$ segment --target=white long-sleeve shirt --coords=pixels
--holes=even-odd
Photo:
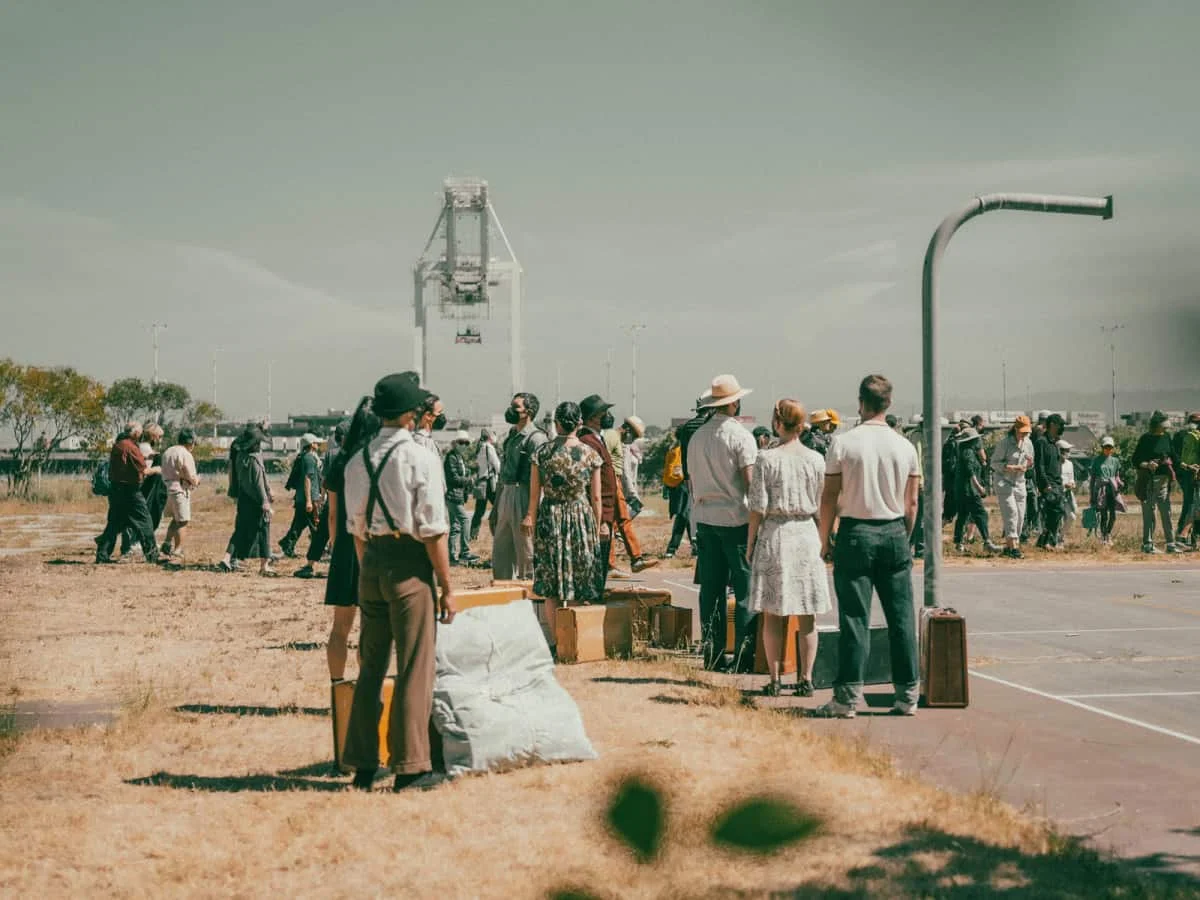
[[[346,507],[348,533],[364,539],[371,535],[384,535],[396,531],[422,541],[449,532],[449,523],[445,500],[445,483],[441,463],[436,454],[414,442],[411,431],[401,428],[385,428],[369,443],[368,452],[372,468],[377,470],[390,448],[395,447],[379,477],[379,494],[370,523],[366,517],[371,482],[361,452],[355,454],[346,465],[344,499]],[[392,520],[390,525],[383,509],[384,504]]]

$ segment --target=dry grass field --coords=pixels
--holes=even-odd
[[[104,506],[82,490],[61,488],[56,503],[0,503],[0,550],[25,550],[0,558],[0,689],[0,832],[0,893],[6,896],[133,895],[538,897],[573,888],[601,897],[791,896],[796,897],[1186,897],[1196,889],[1095,856],[1035,818],[1000,803],[984,782],[973,796],[951,795],[901,773],[868,746],[817,734],[788,711],[755,708],[737,689],[677,662],[648,660],[559,667],[557,675],[579,704],[600,760],[583,764],[527,767],[458,781],[403,795],[346,793],[347,778],[333,773],[324,646],[330,616],[321,603],[324,581],[288,578],[301,561],[283,560],[279,579],[212,571],[232,528],[232,507],[210,482],[200,493],[186,567],[175,572],[137,562],[97,568],[89,563]],[[758,794],[784,798],[821,819],[817,835],[769,856],[719,848],[709,838],[713,820],[731,803]],[[656,862],[642,865],[607,829],[603,815],[615,785],[632,772],[657,785],[669,805],[665,844]],[[662,518],[640,527],[652,553],[666,544]],[[487,583],[487,570],[460,570],[464,587]],[[17,728],[34,713],[58,727]],[[274,533],[282,534],[288,513],[278,508]]]

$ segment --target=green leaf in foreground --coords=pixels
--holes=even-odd
[[[813,836],[821,826],[821,820],[784,800],[767,797],[761,797],[742,802],[723,813],[714,824],[712,834],[715,843],[750,852],[768,854]]]
[[[634,851],[640,862],[646,862],[654,858],[660,847],[665,827],[665,805],[661,793],[657,788],[634,776],[623,782],[618,789],[607,814],[607,821],[614,834]]]

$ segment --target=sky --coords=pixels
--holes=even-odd
[[[1116,196],[1114,221],[997,211],[968,224],[952,243],[943,268],[940,336],[944,406],[1000,408],[1004,368],[1011,407],[1026,395],[1107,394],[1111,356],[1101,326],[1116,325],[1120,382],[1132,388],[1196,388],[1195,346],[1200,345],[1200,116],[1194,115],[1200,6],[1187,0],[1023,2],[771,2],[433,3],[208,0],[205,4],[0,1],[0,355],[39,365],[70,364],[103,380],[153,373],[151,323],[160,322],[160,377],[186,384],[197,398],[216,400],[234,418],[265,414],[270,375],[272,417],[352,406],[384,373],[413,367],[412,266],[437,218],[444,177],[481,176],[525,271],[524,386],[549,402],[606,392],[608,354],[616,413],[632,412],[633,348],[626,327],[640,323],[637,412],[650,423],[683,415],[716,374],[731,372],[754,391],[745,411],[763,416],[778,395],[851,411],[860,376],[879,371],[894,379],[898,410],[920,408],[921,266],[927,240],[943,217],[980,192],[1025,191]],[[455,346],[453,320],[432,327],[428,383],[456,414],[484,417],[508,401],[507,311],[497,302],[480,346]]]

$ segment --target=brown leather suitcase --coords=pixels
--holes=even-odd
[[[670,605],[672,598],[670,590],[635,587],[610,588],[605,590],[604,599],[605,604],[626,603],[632,608],[632,640],[637,643],[649,642],[651,635],[651,611],[656,608]]]
[[[655,646],[667,649],[686,649],[690,647],[692,635],[692,609],[667,605],[650,608],[650,643]]]
[[[965,619],[952,608],[926,608],[922,611],[920,635],[921,700],[923,706],[935,708],[966,708],[969,703],[969,692],[967,630]]]
[[[798,627],[798,618],[794,616],[788,616],[785,638],[784,655],[781,675],[795,673],[798,667],[796,640],[799,634]],[[759,614],[758,618],[754,668],[755,674],[769,674],[768,662],[766,657],[763,630],[766,617]]]

